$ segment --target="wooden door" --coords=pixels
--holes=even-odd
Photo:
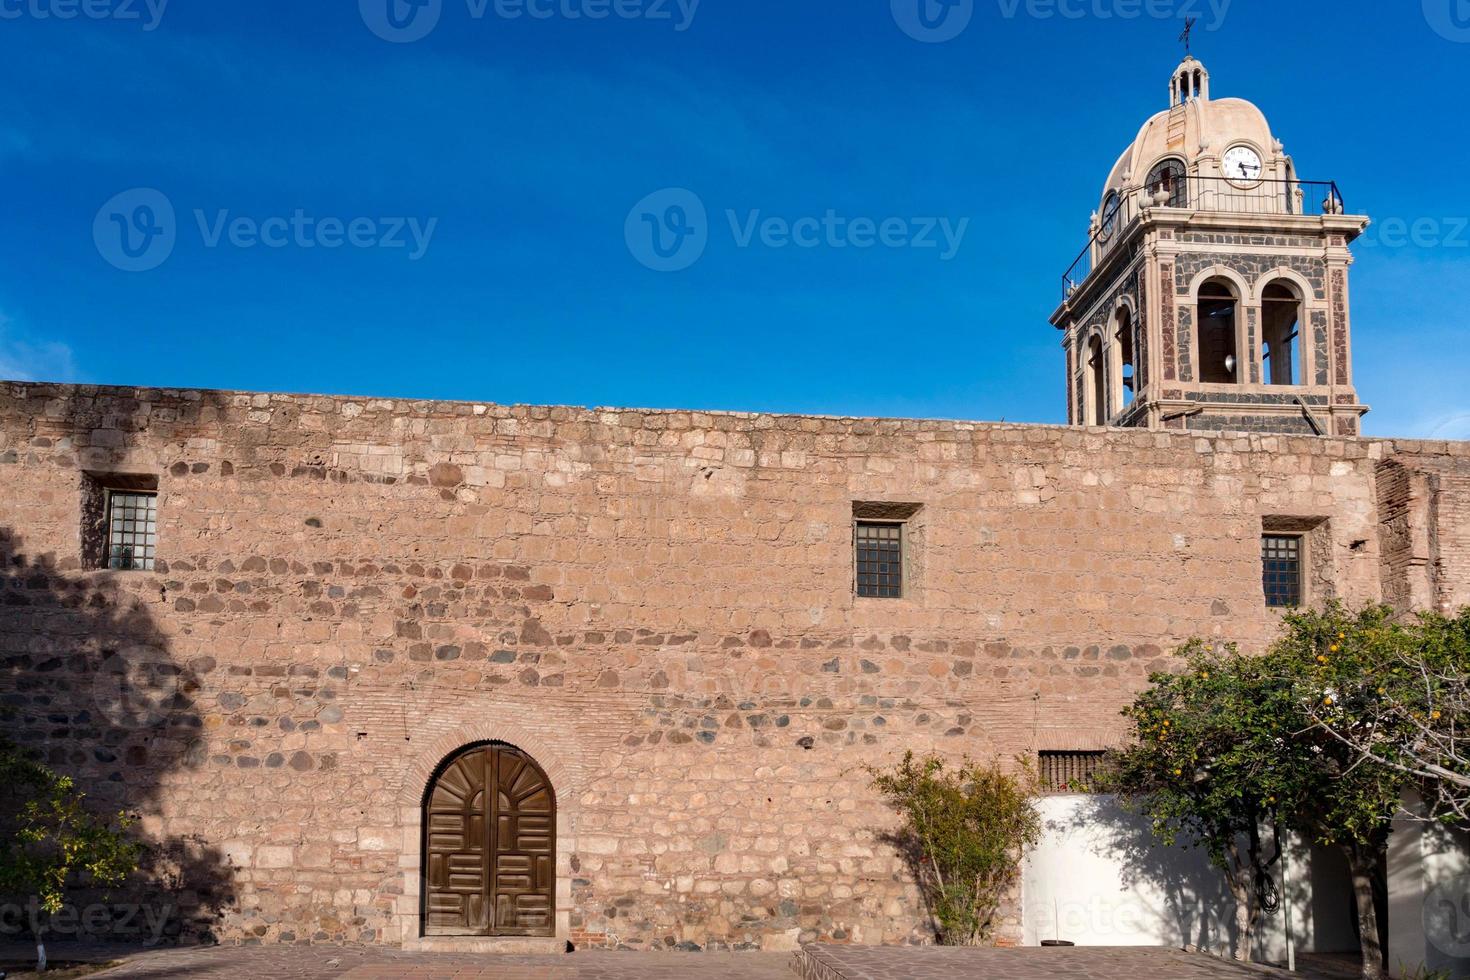
[[[554,935],[555,851],[555,797],[546,776],[528,755],[510,746],[497,744],[468,749],[442,767],[427,796],[424,817],[425,839],[425,935],[550,936]]]

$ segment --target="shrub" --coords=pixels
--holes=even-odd
[[[868,769],[874,785],[903,819],[901,827],[887,837],[910,862],[928,907],[936,923],[939,942],[945,945],[976,946],[991,942],[1002,898],[1018,879],[1022,852],[1037,842],[1042,824],[1035,803],[1037,788],[1034,772],[1023,763],[1020,775],[1008,773],[995,763],[982,765],[968,760],[951,770],[935,755],[917,761],[911,751],[892,770]]]

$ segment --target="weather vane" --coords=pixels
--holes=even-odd
[[[1191,43],[1192,31],[1198,19],[1194,17],[1186,18],[1186,25],[1179,39],[1185,46],[1187,55],[1191,53]]]

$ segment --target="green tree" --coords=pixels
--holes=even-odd
[[[1266,656],[1268,669],[1292,685],[1295,710],[1291,712],[1291,743],[1306,748],[1309,765],[1295,775],[1290,798],[1283,808],[1291,824],[1324,845],[1337,846],[1344,854],[1352,875],[1365,979],[1385,977],[1374,886],[1380,876],[1394,817],[1415,780],[1401,768],[1379,762],[1332,733],[1319,719],[1328,718],[1345,731],[1363,731],[1377,723],[1377,707],[1389,691],[1386,674],[1400,652],[1415,645],[1413,628],[1399,621],[1391,607],[1371,605],[1353,613],[1335,602],[1319,611],[1298,611],[1285,616],[1283,633]]]
[[[1280,856],[1277,819],[1281,801],[1294,795],[1292,769],[1305,763],[1290,757],[1296,747],[1283,739],[1282,703],[1291,705],[1290,687],[1276,680],[1259,660],[1243,656],[1234,647],[1217,648],[1196,640],[1177,651],[1185,667],[1180,673],[1154,673],[1149,687],[1124,712],[1132,728],[1131,746],[1114,754],[1098,788],[1116,791],[1130,806],[1150,818],[1154,834],[1164,845],[1200,846],[1223,875],[1236,904],[1237,959],[1249,962],[1262,913],[1274,907],[1275,896],[1270,869]]]
[[[1181,674],[1155,674],[1149,687],[1125,713],[1133,724],[1132,745],[1114,756],[1113,787],[1153,821],[1154,832],[1165,844],[1189,838],[1205,847],[1235,896],[1240,959],[1248,960],[1261,915],[1276,893],[1271,869],[1279,855],[1279,828],[1289,828],[1342,851],[1352,874],[1362,956],[1362,977],[1375,980],[1384,976],[1375,891],[1395,813],[1413,776],[1358,751],[1318,719],[1329,716],[1342,730],[1359,731],[1370,721],[1363,707],[1372,700],[1354,695],[1406,641],[1390,609],[1372,606],[1354,614],[1332,604],[1323,611],[1296,611],[1284,617],[1282,634],[1263,657],[1246,656],[1230,645],[1217,650],[1195,640],[1179,651],[1186,665]],[[1269,853],[1260,840],[1267,828],[1273,840]]]
[[[50,916],[62,910],[69,889],[78,883],[117,885],[138,868],[141,849],[127,834],[132,821],[123,813],[104,819],[84,809],[84,795],[69,777],[60,775],[26,756],[10,742],[0,739],[0,892],[32,897],[40,916],[32,924],[36,937],[39,972],[46,969],[44,936]]]
[[[1019,879],[1021,855],[1040,838],[1041,820],[1035,805],[1037,789],[1034,773],[1023,765],[1020,775],[1007,772],[995,763],[983,765],[966,760],[952,771],[935,755],[917,761],[911,751],[892,770],[868,769],[873,784],[904,819],[900,829],[888,837],[909,860],[929,908],[938,924],[938,939],[944,945],[975,946],[991,942],[1003,896]]]
[[[1321,728],[1357,756],[1402,773],[1416,785],[1426,806],[1422,815],[1460,826],[1470,825],[1470,607],[1451,617],[1428,612],[1408,621],[1375,616],[1355,630],[1339,629],[1344,635],[1338,646],[1371,643],[1371,656],[1352,655],[1345,662],[1355,670],[1342,671],[1343,659],[1326,650],[1333,663],[1332,680],[1339,694],[1333,704],[1313,704],[1312,713]],[[1330,625],[1326,629],[1327,638],[1335,636]]]

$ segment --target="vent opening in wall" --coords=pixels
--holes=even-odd
[[[1080,793],[1091,792],[1106,758],[1106,752],[1095,750],[1056,750],[1039,752],[1039,775],[1042,791],[1053,793]]]

